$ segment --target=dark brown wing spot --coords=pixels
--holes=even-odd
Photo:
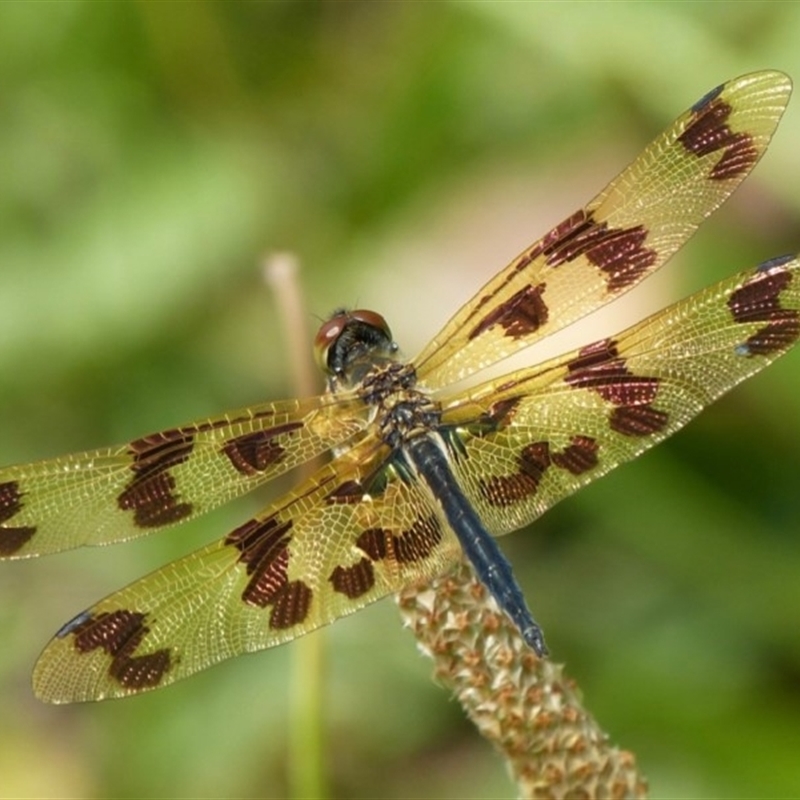
[[[497,475],[480,481],[480,490],[487,502],[491,505],[501,507],[512,505],[534,495],[545,472],[551,463],[549,444],[546,440],[530,444],[523,448],[517,460],[518,472],[502,475]]]
[[[253,569],[247,568],[252,575],[242,594],[242,598],[247,604],[264,608],[275,601],[288,584],[287,576],[289,559],[288,548],[284,547],[272,553],[269,558],[254,563]]]
[[[609,229],[597,243],[586,250],[587,260],[607,275],[607,284],[609,292],[617,292],[637,282],[640,278],[657,261],[657,252],[644,246],[648,232],[644,226],[641,225],[626,229]]]
[[[614,405],[609,420],[610,427],[615,431],[624,435],[635,436],[649,435],[663,429],[668,424],[668,413],[651,407],[658,394],[660,381],[657,377],[636,375],[630,372],[624,359],[618,355],[616,343],[609,338],[584,347],[568,365],[568,373],[563,380],[570,386],[587,389],[596,392],[603,400]]]
[[[132,689],[142,689],[155,687],[160,684],[165,674],[170,669],[172,664],[170,652],[166,649],[161,649],[155,652],[145,655],[126,658],[114,658],[108,672],[122,686]]]
[[[517,407],[522,399],[521,395],[516,397],[510,397],[494,402],[489,409],[465,425],[465,429],[472,437],[483,437],[495,433],[499,430],[508,426],[513,420]],[[457,428],[448,429],[453,435],[449,440],[449,444],[456,453],[460,450],[459,437]],[[513,387],[517,382],[509,382],[503,386],[497,387],[497,392],[501,393]],[[447,428],[442,430],[448,432]]]
[[[11,556],[26,544],[36,531],[34,526],[21,526],[11,527],[3,524],[15,516],[22,509],[22,495],[16,481],[0,483],[0,557]]]
[[[120,509],[134,511],[134,521],[140,527],[158,527],[179,521],[192,514],[192,504],[180,501],[180,497],[177,493],[174,477],[169,473],[169,469],[184,462],[189,458],[194,445],[194,428],[169,430],[136,440],[129,445],[129,452],[133,458],[132,469],[134,476],[119,496],[117,502]]]
[[[133,458],[132,468],[138,477],[143,479],[152,474],[157,473],[186,461],[194,447],[194,436],[193,429],[174,429],[153,434],[131,442],[129,446],[129,451]]]
[[[733,108],[729,104],[716,97],[710,97],[693,108],[694,118],[687,128],[678,138],[687,151],[701,157],[722,150],[722,156],[709,175],[710,179],[719,180],[738,177],[749,171],[758,158],[758,151],[750,135],[742,132],[738,133],[732,132],[727,123]]]
[[[426,518],[418,518],[409,529],[398,536],[393,537],[392,544],[397,561],[401,563],[418,561],[428,557],[435,546],[441,541],[442,535],[440,524],[436,516],[432,515]]]
[[[480,481],[479,488],[486,502],[495,507],[506,507],[517,503],[535,494],[539,484],[534,479],[523,473],[515,473],[511,474],[494,476]]]
[[[518,461],[521,472],[531,478],[538,484],[547,468],[551,465],[550,447],[548,441],[541,441],[524,446],[521,452]]]
[[[397,534],[385,529],[373,528],[365,530],[356,541],[357,546],[375,562],[387,558],[393,558],[400,563],[414,562],[427,558],[442,538],[441,525],[434,514],[426,518],[419,517],[409,529]]]
[[[275,598],[269,622],[270,629],[286,629],[303,622],[308,614],[313,594],[311,588],[301,580],[296,580],[286,584]]]
[[[577,435],[572,438],[570,445],[559,451],[552,451],[550,444],[546,441],[532,443],[523,448],[517,460],[518,471],[510,474],[493,476],[480,482],[480,489],[487,502],[491,505],[501,507],[512,505],[531,497],[535,494],[547,469],[553,466],[566,470],[574,475],[579,475],[595,467],[598,463],[598,444],[592,437]]]
[[[532,253],[533,257],[544,255],[548,264],[556,265],[570,257],[565,255],[563,249],[569,242],[579,238],[596,224],[593,218],[584,209],[580,209],[557,225],[544,235]]]
[[[363,500],[365,492],[364,486],[361,482],[354,480],[347,480],[340,484],[339,486],[326,496],[326,501],[330,504],[335,504],[339,503],[348,504],[357,504]]]
[[[103,612],[95,616],[85,612],[63,628],[57,635],[61,638],[72,634],[74,647],[80,653],[87,653],[100,648],[112,658],[108,669],[109,675],[123,687],[135,690],[158,686],[172,665],[172,658],[169,650],[163,649],[139,656],[133,655],[151,630],[145,623],[147,614],[121,609],[113,612]]]
[[[356,542],[357,547],[367,554],[374,561],[378,561],[385,558],[388,550],[387,544],[391,539],[391,535],[390,531],[379,528],[370,528],[361,533]]]
[[[757,274],[743,286],[732,293],[728,301],[728,306],[736,323],[746,323],[763,322],[768,323],[750,336],[740,350],[744,355],[767,355],[789,348],[800,336],[800,316],[796,310],[780,308],[780,295],[792,281],[792,274],[786,271],[778,271],[770,273],[765,269]],[[780,266],[780,260],[763,265],[766,269]]]
[[[758,150],[749,134],[738,133],[732,134],[731,141],[720,160],[710,173],[712,179],[721,180],[737,177],[748,173],[760,156]]]
[[[548,308],[541,296],[546,286],[542,283],[536,286],[526,285],[508,300],[498,306],[488,314],[470,331],[469,339],[474,339],[495,325],[500,325],[504,330],[506,336],[515,339],[528,335],[534,332],[548,320]]]
[[[274,602],[288,584],[287,574],[289,559],[288,545],[292,538],[288,532],[292,526],[292,521],[280,522],[273,516],[264,521],[253,519],[238,528],[226,537],[225,544],[233,546],[240,550],[239,562],[246,565],[246,573],[251,576],[242,594],[243,602],[263,608]]]
[[[668,414],[649,405],[623,406],[613,409],[609,421],[610,427],[618,433],[629,436],[644,436],[653,434],[664,429],[668,423]]]
[[[517,407],[522,398],[520,397],[511,397],[493,403],[486,415],[486,421],[490,423],[493,429],[498,429],[509,424],[512,420]],[[497,391],[503,391],[505,387],[500,386]]]
[[[22,507],[21,499],[22,495],[19,489],[18,481],[11,481],[0,484],[0,524],[8,521],[20,511]]]
[[[552,462],[555,466],[565,469],[575,476],[590,470],[598,465],[598,443],[591,437],[579,435],[573,437],[570,444],[563,451],[552,453]]]
[[[606,401],[620,406],[646,403],[650,403],[656,398],[659,382],[657,378],[637,376],[629,371],[623,358],[618,356],[615,341],[606,339],[590,345],[580,350],[578,356],[568,364],[568,374],[564,380],[570,386],[590,389],[596,392]]]
[[[149,630],[144,624],[146,614],[123,609],[111,612],[104,612],[94,615],[84,613],[68,624],[57,634],[62,638],[68,634],[73,635],[75,648],[81,653],[87,653],[101,647],[108,655],[116,656],[136,649]]]
[[[282,523],[275,516],[263,521],[253,519],[241,526],[226,537],[225,543],[242,551],[238,561],[246,565],[247,574],[251,576],[242,594],[244,603],[262,608],[272,605],[269,626],[274,629],[290,627],[303,621],[308,613],[312,597],[312,590],[302,581],[288,581],[287,575],[290,555],[288,546],[292,537],[288,532],[292,526],[291,520]]]
[[[285,456],[285,448],[275,441],[276,437],[293,432],[303,427],[303,422],[294,422],[230,439],[222,446],[222,451],[229,459],[236,470],[243,474],[251,476],[263,471],[272,465],[280,462]]]
[[[335,591],[345,595],[352,599],[359,597],[368,592],[374,585],[375,581],[373,565],[370,558],[364,557],[357,563],[348,567],[336,566],[329,578]]]
[[[758,273],[741,287],[733,292],[728,301],[728,306],[736,322],[742,323],[770,321],[775,313],[780,310],[779,299],[781,294],[791,282],[792,278],[791,273],[784,271],[769,273]]]
[[[31,538],[36,533],[36,528],[31,526],[19,526],[17,527],[4,527],[0,528],[0,557],[8,557],[13,555],[19,551]]]
[[[579,351],[578,355],[567,365],[570,372],[576,372],[589,369],[597,365],[601,365],[619,357],[616,341],[610,338],[606,338],[585,346]]]
[[[609,292],[616,292],[636,282],[657,260],[657,252],[644,246],[648,233],[647,229],[641,225],[625,228],[609,228],[606,222],[598,223],[591,215],[581,211],[566,220],[550,232],[541,242],[541,251],[550,267],[556,267],[582,256],[606,275]]]
[[[606,230],[606,223],[598,224],[592,216],[581,211],[564,221],[550,232],[542,241],[542,252],[548,265],[552,267],[556,267],[573,260],[585,253],[599,242]]]
[[[168,472],[154,474],[142,481],[135,479],[122,491],[117,500],[119,508],[126,511],[133,510],[136,525],[143,528],[158,527],[171,524],[191,515],[192,507],[190,503],[179,502],[179,497],[175,491],[175,480]]]
[[[796,312],[786,310],[784,318],[778,318],[754,334],[747,338],[743,349],[747,355],[767,355],[785,350],[792,346],[800,336],[800,322]]]

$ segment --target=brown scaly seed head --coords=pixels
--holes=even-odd
[[[608,737],[582,704],[580,693],[573,681],[563,675],[563,666],[538,657],[527,647],[514,626],[497,607],[469,566],[463,562],[454,571],[423,588],[407,589],[397,597],[402,616],[417,637],[420,650],[435,661],[435,679],[452,690],[477,728],[502,754],[521,798],[646,798],[648,785],[638,771],[634,755],[611,745]]]

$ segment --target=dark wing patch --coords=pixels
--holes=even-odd
[[[180,496],[176,490],[176,482],[173,476],[165,471],[149,475],[146,479],[134,478],[118,497],[118,507],[124,511],[133,511],[133,516],[136,526],[143,528],[155,528],[173,524],[192,515],[192,503],[180,502]]]
[[[396,533],[389,529],[371,528],[361,532],[355,544],[375,562],[390,558],[400,564],[412,563],[427,558],[435,547],[441,542],[443,535],[442,526],[436,515],[432,514],[426,517],[419,517],[406,529]]]
[[[542,239],[540,252],[548,266],[557,267],[583,257],[605,275],[609,292],[616,293],[636,283],[656,262],[659,253],[645,246],[648,231],[643,224],[618,228],[610,227],[606,221],[598,222],[590,211],[581,210],[557,226]]]
[[[293,422],[233,438],[227,441],[222,448],[222,452],[229,458],[234,468],[243,474],[250,476],[254,475],[281,461],[286,456],[286,447],[276,442],[276,437],[302,429],[303,424],[299,422]]]
[[[58,638],[71,638],[75,650],[78,654],[85,655],[97,649],[103,650],[110,658],[108,665],[108,676],[125,690],[139,690],[153,688],[159,685],[171,666],[171,655],[168,649],[159,649],[154,652],[136,655],[136,651],[146,639],[150,629],[146,623],[147,614],[124,609],[93,615],[87,612],[81,614],[59,631]]]
[[[469,338],[473,339],[497,324],[504,329],[506,336],[515,339],[533,334],[548,318],[548,311],[546,303],[541,299],[545,287],[543,283],[536,286],[525,286],[505,302],[495,308],[481,320],[469,333]]]
[[[669,414],[665,411],[654,408],[649,405],[645,404],[639,406],[633,405],[614,408],[609,417],[609,425],[612,430],[627,436],[642,437],[651,435],[666,428],[669,422]]]
[[[374,568],[371,559],[366,556],[355,564],[348,567],[336,566],[330,576],[330,581],[335,591],[341,593],[350,598],[358,598],[365,594],[374,586],[375,580]]]
[[[692,108],[695,118],[677,139],[688,151],[698,156],[703,156],[723,150],[722,156],[710,173],[711,180],[721,180],[740,177],[748,173],[758,159],[760,153],[752,136],[745,132],[733,132],[727,123],[733,110],[732,106],[717,95],[709,95]]]
[[[291,519],[282,523],[274,516],[265,520],[253,519],[236,529],[226,537],[225,544],[237,548],[240,552],[239,561],[244,564],[250,578],[242,594],[243,602],[263,608],[276,602],[288,585],[288,569],[289,555],[288,546],[291,540],[290,530],[293,524]]]
[[[594,469],[598,464],[598,452],[599,446],[596,440],[589,436],[577,435],[572,438],[571,443],[561,450],[552,453],[552,464],[576,476]]]
[[[480,490],[486,502],[495,507],[509,507],[529,499],[535,495],[547,470],[552,466],[562,469],[573,475],[580,475],[596,467],[598,463],[598,443],[589,436],[574,436],[569,444],[561,450],[553,449],[548,441],[539,441],[523,446],[516,463],[516,471],[503,474],[496,474],[479,481]]]
[[[778,271],[765,277],[757,275],[750,281],[732,293],[728,303],[733,319],[738,323],[767,323],[749,336],[740,348],[740,353],[746,355],[767,355],[785,350],[795,342],[800,334],[800,316],[797,309],[781,308],[781,293],[791,284],[792,277],[791,273]],[[775,259],[759,268],[762,273],[768,269],[781,266],[785,261]]]
[[[612,429],[622,434],[634,436],[649,435],[665,427],[668,422],[668,413],[651,407],[657,396],[660,382],[658,377],[633,374],[619,354],[617,343],[611,339],[604,339],[582,348],[576,357],[567,364],[568,373],[564,379],[565,383],[576,388],[590,389],[615,407],[611,410],[609,420]]]
[[[541,441],[529,444],[522,448],[517,463],[517,471],[498,475],[492,475],[479,481],[480,490],[489,505],[502,507],[513,505],[535,494],[545,472],[552,463],[548,441]]]
[[[269,628],[276,630],[283,630],[291,628],[304,622],[309,612],[313,595],[311,587],[302,580],[295,580],[287,583],[278,593],[272,602],[272,610],[269,621]]]
[[[136,525],[143,528],[151,528],[172,524],[192,515],[192,504],[181,500],[176,488],[176,482],[169,469],[183,463],[190,457],[194,444],[194,434],[184,429],[172,429],[134,441],[129,446],[129,452],[132,457],[131,469],[135,475],[118,497],[118,507],[124,511],[133,511],[133,517]]]
[[[37,529],[33,526],[7,526],[6,523],[19,513],[22,508],[22,497],[17,480],[0,483],[0,536],[0,556],[10,556],[19,551],[35,533]]]

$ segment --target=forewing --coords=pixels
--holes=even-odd
[[[656,314],[615,337],[605,339],[533,369],[524,370],[450,401],[442,421],[460,433],[461,444],[453,467],[465,491],[493,534],[502,535],[530,522],[561,499],[677,431],[716,398],[761,369],[796,344],[800,335],[800,261],[789,257],[769,261],[753,271],[741,273]]]
[[[659,268],[685,242],[703,220],[729,196],[762,156],[787,104],[792,82],[782,72],[762,71],[734,79],[709,93],[678,119],[588,205],[562,222],[495,276],[442,329],[415,361],[421,385],[433,390],[461,379],[560,329],[622,294]]]
[[[359,400],[324,396],[316,398],[264,404],[147,436],[123,446],[77,454],[31,464],[0,469],[0,558],[17,558],[54,552],[88,544],[102,544],[130,539],[193,518],[225,502],[351,438],[365,428],[365,408]]]
[[[232,656],[273,646],[301,635],[414,582],[428,580],[454,562],[461,550],[424,485],[398,473],[386,460],[388,448],[370,439],[322,469],[292,492],[218,542],[174,562],[110,596],[63,627],[41,655],[34,674],[34,688],[39,698],[56,703],[123,696],[166,685]]]

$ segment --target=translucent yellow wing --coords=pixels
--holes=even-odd
[[[605,339],[536,367],[519,371],[447,401],[443,421],[462,439],[453,459],[453,470],[474,507],[494,535],[506,534],[537,518],[558,501],[674,433],[719,396],[764,367],[795,345],[800,337],[800,261],[789,257],[766,262],[755,270],[738,274],[659,312],[615,337]]]
[[[594,200],[546,234],[488,282],[442,329],[415,360],[421,385],[432,390],[464,378],[563,327],[624,293],[659,268],[691,235],[701,222],[732,193],[762,156],[788,103],[792,85],[788,76],[776,71],[761,71],[735,79],[708,93],[664,132]]]
[[[133,538],[195,517],[350,439],[366,427],[366,414],[363,403],[352,399],[324,397],[263,404],[146,436],[121,447],[97,450],[34,463],[0,469],[0,558],[15,558],[46,554],[88,544],[103,544]]]
[[[458,556],[460,549],[423,484],[400,476],[386,460],[388,448],[369,439],[338,463],[325,466],[295,490],[221,540],[168,565],[112,595],[66,624],[42,653],[34,673],[34,689],[40,698],[53,702],[92,700],[122,696],[160,687],[233,656],[283,643],[362,607],[413,582],[429,579],[445,570]]]

